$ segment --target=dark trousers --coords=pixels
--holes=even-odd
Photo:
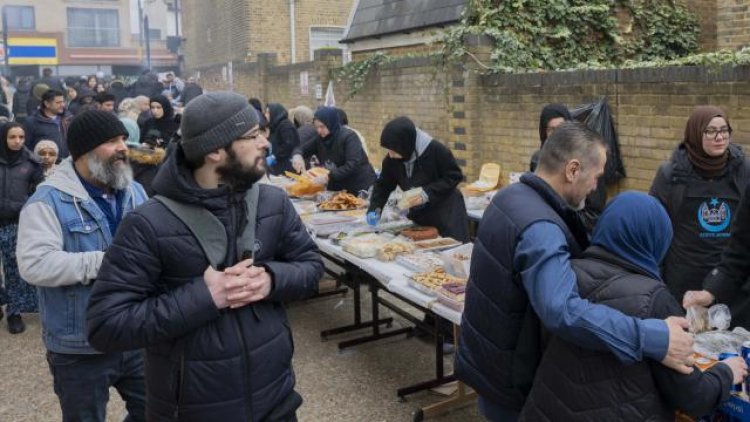
[[[480,414],[485,417],[488,421],[495,422],[516,422],[520,415],[519,412],[505,409],[494,403],[486,400],[480,396],[478,401]]]
[[[62,411],[63,421],[90,422],[88,421],[102,422],[106,421],[106,408],[109,397],[109,388],[114,386],[126,404],[128,415],[124,421],[129,422],[145,421],[145,396],[144,367],[142,350],[115,353],[88,355],[80,354],[62,354],[47,351],[47,359],[54,382],[54,390],[59,399]]]

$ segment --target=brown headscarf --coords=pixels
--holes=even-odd
[[[689,161],[695,166],[699,173],[707,177],[719,176],[724,169],[728,161],[729,155],[728,148],[722,156],[714,157],[710,156],[704,151],[702,143],[703,133],[710,122],[714,117],[723,117],[731,131],[731,126],[723,110],[714,106],[698,106],[691,115],[687,123],[683,143],[687,149]]]

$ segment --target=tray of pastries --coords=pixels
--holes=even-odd
[[[450,238],[439,237],[439,238],[417,241],[415,243],[417,250],[427,251],[434,250],[439,250],[451,248],[462,245],[460,241]]]
[[[449,275],[444,269],[439,268],[429,272],[419,273],[412,275],[408,282],[414,288],[426,294],[433,296],[437,296],[439,291],[443,285],[459,283],[465,284],[466,280]]]
[[[395,259],[397,263],[410,270],[416,272],[427,272],[443,267],[443,261],[437,254],[430,252],[417,252],[415,253],[411,253],[398,255]]]
[[[398,240],[394,240],[383,245],[378,251],[376,255],[377,259],[382,261],[389,262],[394,261],[399,255],[406,254],[413,252],[415,247],[412,243],[406,241]]]
[[[462,311],[465,299],[465,294],[466,284],[462,282],[458,282],[454,283],[447,283],[442,285],[438,292],[438,301],[450,308],[457,311]]]
[[[362,258],[373,258],[383,246],[391,240],[387,236],[370,233],[363,235],[351,237],[340,242],[343,250],[356,256]]]
[[[439,237],[438,231],[435,227],[423,226],[418,226],[405,229],[400,232],[400,235],[410,239],[414,241],[418,241],[432,239]]]
[[[338,192],[328,199],[320,202],[318,206],[319,210],[324,211],[336,211],[357,210],[366,207],[367,203],[364,199],[359,198],[345,191]]]

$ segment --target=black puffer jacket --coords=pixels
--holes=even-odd
[[[21,153],[21,156],[12,163],[8,163],[0,154],[0,199],[0,226],[10,224],[17,223],[23,206],[34,191],[36,187],[44,178],[41,166],[38,160],[28,149],[24,148]]]
[[[93,347],[105,351],[146,348],[147,419],[151,421],[260,421],[292,391],[295,383],[291,362],[293,347],[291,332],[282,302],[304,298],[315,293],[324,269],[317,248],[284,192],[272,186],[261,185],[256,234],[256,264],[265,266],[272,275],[274,286],[268,299],[238,309],[217,311],[202,276],[209,263],[189,229],[159,202],[153,198],[125,217],[104,260],[92,292],[88,310],[88,337]],[[179,148],[168,156],[153,186],[157,193],[181,202],[205,206],[227,227],[228,244],[233,245],[245,218],[243,195],[230,193],[227,187],[208,190],[198,187],[184,163],[184,155]],[[227,256],[237,256],[230,250]]]
[[[731,369],[725,364],[716,365],[704,373],[698,370],[689,375],[680,374],[654,361],[645,361],[630,365],[621,364],[612,353],[584,349],[555,337],[546,350],[522,413],[521,421],[675,421],[675,409],[679,409],[695,417],[703,416],[728,398],[732,377]],[[682,309],[663,283],[647,276],[641,269],[596,246],[588,249],[581,259],[572,262],[581,296],[595,303],[604,304],[634,317],[663,319],[673,315],[683,316]]]

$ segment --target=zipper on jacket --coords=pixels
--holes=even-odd
[[[178,379],[178,383],[177,387],[178,393],[174,415],[175,420],[179,420],[180,405],[183,400],[184,396],[185,364],[185,353],[182,349],[180,357],[180,370]]]
[[[236,323],[234,324],[238,339],[240,343],[242,356],[241,355],[241,360],[245,375],[243,379],[247,392],[247,396],[245,401],[248,412],[248,422],[253,422],[252,390],[251,385],[251,364],[244,337],[242,334],[242,328],[241,319],[238,311],[229,311],[232,313]]]

